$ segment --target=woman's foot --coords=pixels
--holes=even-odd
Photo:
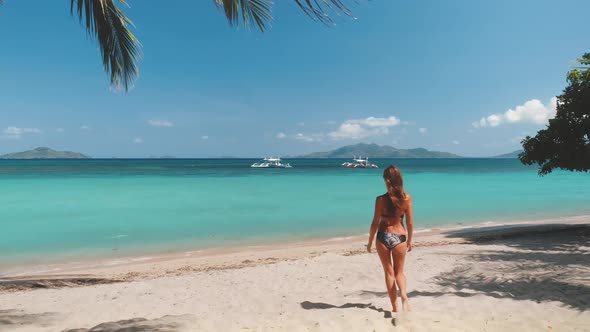
[[[411,307],[409,303],[407,296],[406,298],[402,298],[402,307],[404,312],[409,312],[411,311]]]

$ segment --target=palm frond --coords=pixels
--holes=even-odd
[[[124,89],[126,92],[131,87],[138,75],[138,62],[141,56],[141,46],[139,42],[128,27],[133,25],[131,21],[125,15],[116,5],[114,0],[71,0],[71,15],[77,15],[80,21],[86,28],[89,35],[97,39],[99,44],[105,71],[110,75],[111,85],[118,89]],[[119,3],[126,5],[125,0],[119,0]]]
[[[342,0],[294,0],[299,7],[311,18],[325,24],[331,24],[334,22],[328,14],[328,11],[340,12],[348,16],[352,16],[352,13]]]
[[[240,18],[246,28],[255,24],[261,32],[267,28],[267,24],[272,20],[271,10],[272,0],[214,0],[214,2],[218,7],[222,8],[228,21],[231,25],[235,25],[239,24]]]
[[[260,31],[264,31],[269,23],[272,19],[272,0],[213,0],[217,6],[222,8],[230,24],[235,25],[239,24],[240,20],[240,16],[245,27],[256,25]],[[304,13],[313,19],[328,25],[334,22],[328,14],[329,11],[342,13],[348,16],[352,16],[352,12],[348,9],[342,0],[294,0],[295,2]]]

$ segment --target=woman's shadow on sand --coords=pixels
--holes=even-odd
[[[506,245],[511,250],[490,250],[460,253],[465,258],[450,272],[443,272],[431,279],[432,283],[441,287],[441,291],[427,291],[415,290],[408,293],[410,297],[420,296],[431,297],[450,295],[461,297],[470,297],[482,294],[496,298],[508,298],[516,300],[530,300],[538,302],[558,301],[571,308],[581,311],[590,310],[590,272],[590,252],[587,248],[590,242],[590,225],[555,225],[527,226],[526,232],[515,228],[507,232],[487,232],[469,233],[455,232],[445,234],[451,238],[462,238],[471,244],[480,245]],[[383,313],[386,318],[391,318],[390,312],[374,306],[370,303],[346,303],[340,306],[326,303],[305,301],[300,304],[303,309],[330,309],[367,308]],[[360,290],[356,295],[384,298],[388,296],[387,292]],[[473,266],[478,266],[479,270],[474,270]]]
[[[392,318],[391,312],[383,309],[384,308],[378,308],[371,303],[346,303],[342,305],[338,306],[332,304],[317,302],[304,301],[300,303],[302,308],[306,310],[329,309],[346,309],[353,308],[366,309],[370,309],[384,314],[384,318]]]

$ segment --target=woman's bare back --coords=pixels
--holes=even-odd
[[[380,220],[379,231],[383,232],[399,234],[406,234],[406,231],[403,225],[403,218],[406,212],[408,205],[409,199],[409,195],[406,196],[401,207],[396,207],[393,203],[388,193],[387,193],[377,197],[381,202],[381,211]]]

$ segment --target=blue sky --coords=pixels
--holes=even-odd
[[[468,156],[489,156],[518,149],[520,138],[543,127],[554,112],[553,98],[566,86],[565,73],[574,65],[573,60],[590,50],[586,29],[589,0],[521,0],[517,1],[429,0],[408,1],[386,0],[350,2],[356,19],[335,16],[336,25],[328,27],[308,19],[291,0],[275,1],[272,28],[265,33],[229,27],[222,13],[209,1],[128,1],[131,7],[125,10],[137,26],[134,31],[142,43],[144,56],[140,64],[140,76],[132,90],[125,94],[111,90],[102,66],[96,44],[69,14],[69,1],[28,1],[6,0],[0,11],[0,154],[42,146],[81,152],[97,157],[139,157],[168,155],[188,157],[291,155],[325,150],[360,142],[386,144],[401,148],[423,147]]]

